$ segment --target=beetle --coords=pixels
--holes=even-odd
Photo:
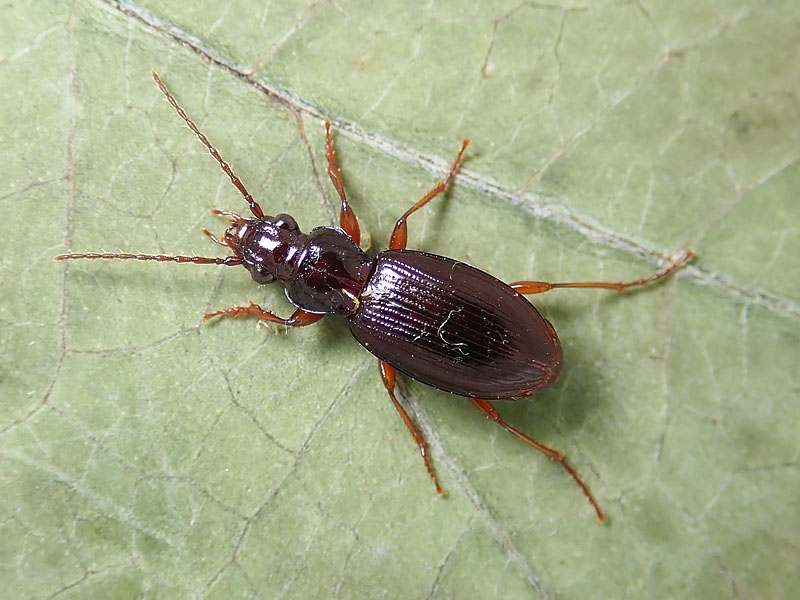
[[[250,317],[291,327],[310,326],[328,313],[345,317],[353,337],[378,359],[381,378],[391,400],[412,435],[438,494],[444,493],[426,449],[428,443],[395,395],[397,371],[438,389],[467,398],[479,412],[560,465],[579,486],[602,521],[606,519],[594,497],[563,454],[539,443],[505,422],[490,400],[526,398],[551,386],[560,374],[563,360],[561,345],[554,328],[524,296],[561,288],[602,288],[621,291],[654,283],[677,270],[693,257],[691,250],[655,274],[628,283],[590,282],[558,283],[523,281],[507,284],[486,273],[454,259],[407,249],[407,218],[447,190],[459,168],[469,140],[465,139],[445,179],[440,181],[398,219],[391,234],[389,249],[372,258],[361,249],[359,222],[346,197],[332,139],[330,121],[325,122],[327,173],[341,200],[340,227],[318,227],[305,234],[289,214],[266,215],[233,170],[178,103],[155,71],[151,73],[160,91],[202,143],[247,202],[252,218],[219,209],[210,211],[227,219],[230,226],[220,238],[202,228],[203,233],[233,254],[222,258],[121,253],[74,253],[58,255],[55,260],[112,259],[244,266],[259,285],[282,281],[289,301],[297,308],[289,318],[282,318],[255,304],[236,306],[204,315],[205,320],[217,317]]]

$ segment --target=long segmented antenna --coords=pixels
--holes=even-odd
[[[59,255],[53,258],[58,261],[84,259],[109,259],[129,260],[223,265],[228,266],[242,265],[242,259],[237,256],[231,256],[219,258],[215,257],[130,253],[93,253],[72,253]],[[180,106],[154,70],[152,75],[161,91],[187,125],[208,149],[210,153],[218,162],[236,188],[241,192],[248,204],[252,213],[258,218],[262,217],[263,213],[260,207],[253,199],[239,178],[234,174],[232,169],[221,157],[219,153]],[[222,240],[203,228],[203,232],[219,245],[229,246]],[[228,211],[211,211],[224,216],[230,216],[241,221],[243,217]]]
[[[211,257],[190,256],[176,255],[161,255],[122,253],[71,253],[69,254],[62,254],[54,257],[53,260],[59,261],[81,259],[112,259],[148,261],[185,263],[204,264],[216,264],[228,266],[236,266],[242,264],[242,259],[236,256],[220,257],[215,258]]]
[[[257,219],[263,217],[263,212],[259,204],[255,201],[242,182],[235,174],[229,164],[225,162],[218,151],[190,118],[172,95],[157,73],[152,70],[152,75],[160,90],[186,124],[206,147],[211,155],[216,159],[224,173],[227,175],[233,184],[240,192],[249,206],[250,210]]]

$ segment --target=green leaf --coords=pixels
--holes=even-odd
[[[800,153],[800,11],[792,1],[613,3],[270,3],[86,2],[9,4],[0,18],[0,194],[4,216],[0,281],[0,586],[20,597],[151,597],[762,598],[795,596],[800,555],[800,375]],[[696,250],[697,260],[669,282],[625,296],[599,290],[559,291],[532,298],[559,331],[567,364],[555,387],[531,400],[496,403],[507,421],[567,455],[611,519],[599,526],[584,496],[563,471],[478,414],[462,399],[407,381],[401,393],[430,442],[430,453],[448,494],[437,498],[414,445],[382,388],[375,359],[351,340],[345,322],[329,317],[313,327],[283,332],[243,320],[202,323],[202,313],[253,300],[285,316],[291,309],[278,286],[259,288],[242,269],[143,263],[53,262],[64,251],[126,251],[218,255],[198,228],[224,229],[209,207],[243,210],[243,200],[155,88],[149,72],[155,68],[269,213],[292,212],[304,229],[335,222],[338,199],[325,173],[323,118],[332,118],[346,189],[374,252],[386,246],[395,219],[443,175],[465,135],[474,140],[452,192],[410,219],[410,246],[464,260],[507,280],[631,280],[650,273],[686,247]]]

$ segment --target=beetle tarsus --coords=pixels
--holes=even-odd
[[[429,474],[434,483],[437,495],[441,495],[446,492],[441,486],[434,470],[426,449],[428,444],[424,437],[406,411],[397,399],[394,392],[396,381],[396,369],[383,361],[379,361],[379,365],[381,376],[385,386],[396,409],[409,430],[420,450],[420,453]]]
[[[562,466],[581,489],[595,510],[597,514],[599,521],[603,522],[606,518],[599,506],[586,485],[577,474],[575,470],[567,462],[564,454],[541,444],[521,432],[504,421],[495,407],[485,400],[470,398],[470,402],[485,416],[499,425],[535,449],[544,454],[552,460]]]

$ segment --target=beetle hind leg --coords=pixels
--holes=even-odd
[[[383,361],[379,361],[381,376],[384,384],[396,409],[405,423],[419,448],[421,456],[425,464],[427,470],[435,486],[436,494],[443,494],[444,490],[440,485],[427,452],[427,442],[424,437],[403,407],[396,398],[394,391],[396,380],[396,369]]]
[[[496,409],[489,401],[472,398],[469,398],[470,402],[485,416],[489,419],[495,422],[521,440],[563,467],[577,484],[591,503],[597,514],[599,521],[605,521],[606,518],[600,509],[599,506],[586,485],[580,478],[572,467],[567,462],[565,456],[561,453],[539,443],[521,432],[504,421]]]
[[[631,288],[648,286],[669,276],[681,268],[695,256],[691,250],[686,250],[679,258],[653,274],[634,281],[626,282],[582,282],[554,283],[539,281],[520,281],[509,284],[511,288],[522,294],[529,295],[541,293],[560,288],[595,288],[608,289],[623,292]]]

